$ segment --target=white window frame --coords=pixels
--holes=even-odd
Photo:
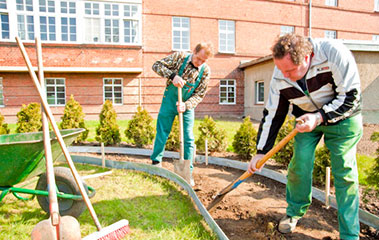
[[[284,26],[280,26],[280,36],[282,36],[288,33],[294,33],[295,29],[295,27],[293,26],[286,26],[282,25]]]
[[[379,0],[374,0],[374,10],[375,12],[379,12]]]
[[[331,39],[337,39],[337,31],[331,30],[325,30],[324,33],[324,38]]]
[[[0,107],[4,107],[4,103],[3,88],[3,79],[4,78],[0,77]]]
[[[237,93],[236,91],[237,89],[236,84],[236,80],[234,79],[220,79],[219,94],[219,104],[222,105],[231,105],[236,104]]]
[[[179,17],[175,16],[173,17],[172,18],[172,49],[176,51],[189,51],[190,49],[190,18],[186,17]]]
[[[373,35],[372,41],[379,42],[379,35]]]
[[[105,102],[107,100],[111,100],[113,105],[123,105],[123,78],[103,78],[103,102]],[[110,97],[105,95],[109,95],[110,93]],[[117,91],[118,87],[120,90]],[[119,83],[116,82],[120,81],[119,82]]]
[[[6,0],[1,0],[0,3],[0,40],[9,40],[10,38],[10,26],[9,21],[10,21],[9,17],[9,13],[7,8],[7,4]]]
[[[66,102],[66,89],[65,82],[66,82],[64,78],[45,78],[45,84],[47,99],[49,105],[54,106],[65,106]]]
[[[255,89],[255,104],[264,104],[264,81],[262,80],[260,81],[255,81],[254,87]]]
[[[142,46],[142,0],[118,1],[114,0],[106,1],[100,0],[96,1],[82,0],[6,0],[6,5],[0,0],[0,13],[3,17],[3,22],[9,21],[9,34],[1,29],[1,21],[0,24],[0,41],[13,41],[17,35],[25,42],[34,42],[36,36],[41,36],[41,31],[44,38],[43,42],[70,44],[74,43],[79,44],[89,44],[125,45]],[[106,15],[105,8],[110,5],[119,9],[118,17],[114,15],[110,16]],[[86,13],[86,7],[88,4],[98,6],[98,15],[91,14]],[[106,19],[111,19],[112,26],[105,27]],[[49,11],[49,2],[51,9],[53,3],[55,6],[55,12]],[[87,36],[86,32],[90,34],[92,30],[96,34]],[[50,22],[50,25],[45,23],[45,19]],[[3,28],[7,29],[7,23],[5,23]],[[42,6],[42,12],[40,9],[40,3]],[[3,40],[1,33],[5,36]]]
[[[235,21],[225,20],[219,20],[219,52],[222,53],[235,53]]]
[[[338,5],[338,0],[325,0],[325,4],[326,6],[330,6],[337,7]]]

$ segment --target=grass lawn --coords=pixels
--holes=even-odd
[[[97,178],[86,179],[86,183],[96,189],[96,194],[91,201],[102,226],[106,227],[122,219],[128,219],[131,232],[126,239],[157,239],[174,240],[179,239],[198,240],[218,239],[211,231],[202,217],[197,211],[186,193],[182,192],[178,186],[166,179],[139,172],[124,170],[113,170],[112,174]],[[48,218],[47,214],[41,210],[36,199],[29,201],[18,200],[9,193],[0,204],[0,240],[17,240],[30,239],[30,234],[36,224],[41,221]],[[82,237],[86,236],[95,231],[96,227],[87,209],[78,219],[81,226]],[[93,166],[76,164],[79,173],[83,176],[106,170]],[[35,184],[27,187],[33,189]]]

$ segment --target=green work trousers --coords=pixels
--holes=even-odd
[[[311,203],[312,197],[311,186],[312,188],[312,175],[315,157],[315,149],[321,138],[324,134],[324,141],[327,147],[330,151],[331,164],[338,208],[338,217],[340,238],[345,240],[352,239],[359,239],[360,226],[359,225],[359,190],[358,175],[356,157],[356,146],[360,139],[363,132],[361,115],[357,115],[339,122],[335,125],[321,126],[316,127],[312,132],[300,133],[295,136],[294,150],[294,154],[288,168],[287,184],[286,189],[286,197],[288,205],[287,210],[287,215],[293,217],[302,217],[306,212]]]
[[[171,131],[172,126],[176,115],[178,115],[176,103],[178,101],[177,88],[172,84],[166,87],[161,106],[158,116],[156,130],[157,128],[157,132],[154,144],[153,154],[151,156],[151,161],[157,161],[161,162],[163,155],[166,142]],[[191,110],[186,110],[183,114],[183,127],[184,149],[184,160],[190,160],[190,168],[192,173],[193,167],[194,136],[193,134],[194,118],[194,109],[189,109]],[[192,92],[185,87],[183,89],[183,98],[187,99]]]

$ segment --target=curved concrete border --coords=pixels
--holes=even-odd
[[[149,156],[152,154],[152,150],[148,149],[129,148],[119,147],[105,147],[105,153],[136,155]],[[228,159],[213,157],[208,157],[208,163],[216,165],[229,167],[246,171],[248,163]],[[360,222],[379,230],[379,217],[368,212],[362,209],[359,209]],[[287,180],[285,175],[269,169],[263,168],[261,172],[256,172],[255,174],[270,178],[281,183],[286,184]],[[85,146],[69,146],[69,151],[74,153],[76,152],[101,153],[101,147]],[[324,203],[326,202],[325,193],[318,188],[312,187],[312,197]],[[165,151],[164,157],[169,158],[179,158],[179,154],[176,152]],[[330,196],[330,206],[337,209],[337,205],[336,200],[334,196]],[[195,159],[196,162],[205,163],[205,156],[197,155]]]
[[[106,167],[120,169],[126,169],[140,171],[148,173],[153,175],[157,175],[168,179],[175,182],[181,186],[190,196],[195,203],[201,214],[204,218],[210,227],[220,240],[228,240],[228,238],[214,220],[201,202],[192,188],[183,178],[176,174],[166,169],[154,166],[141,163],[125,162],[106,160],[105,163]],[[97,158],[84,156],[78,156],[72,155],[73,162],[82,163],[102,166],[102,162],[101,158]]]

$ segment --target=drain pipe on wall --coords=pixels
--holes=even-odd
[[[312,21],[311,22],[312,18],[312,0],[309,0],[309,20],[308,18],[309,22],[309,37],[311,37]]]

